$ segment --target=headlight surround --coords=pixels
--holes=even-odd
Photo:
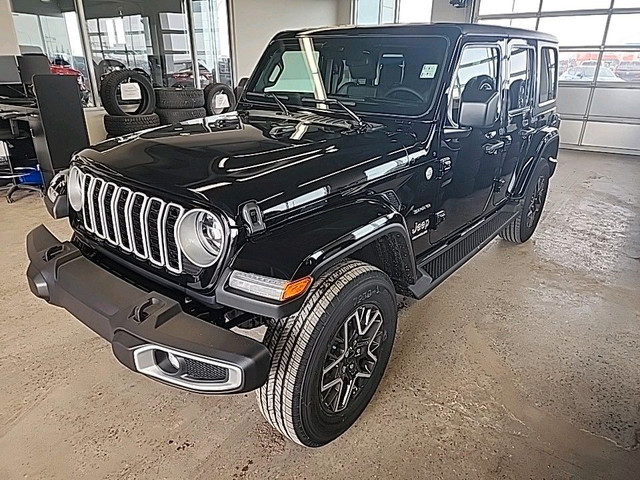
[[[74,166],[69,171],[67,182],[67,194],[69,203],[73,210],[78,212],[82,209],[83,199],[83,190],[82,186],[84,175],[79,168]]]
[[[224,247],[225,235],[224,227],[220,218],[216,215],[206,210],[200,209],[194,209],[189,211],[181,217],[177,225],[177,242],[183,254],[194,264],[199,267],[204,268],[214,265],[220,259]]]

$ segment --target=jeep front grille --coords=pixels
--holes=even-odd
[[[84,200],[81,213],[84,229],[115,246],[143,260],[148,260],[153,264],[174,273],[182,273],[183,267],[182,255],[176,240],[176,226],[185,209],[181,206],[173,203],[167,203],[157,197],[150,197],[143,193],[134,191],[85,173],[83,182]]]

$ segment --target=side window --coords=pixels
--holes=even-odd
[[[268,77],[268,86],[263,90],[266,92],[272,91],[279,92],[307,92],[312,93],[314,90],[311,71],[306,59],[302,51],[286,51],[282,56],[281,63],[276,65]],[[314,52],[314,56],[317,63],[319,56],[319,52]]]
[[[464,48],[459,64],[451,85],[448,112],[449,121],[453,126],[458,126],[461,99],[465,96],[465,93],[472,89],[487,88],[490,86],[495,90],[499,84],[499,73],[500,53],[499,49],[494,47],[474,46],[469,46]]]
[[[509,111],[511,112],[525,108],[531,104],[532,79],[532,59],[533,49],[526,47],[512,47],[509,63]]]
[[[538,102],[541,104],[555,99],[557,94],[557,52],[555,49],[548,47],[543,47],[541,51],[540,82],[540,88]]]

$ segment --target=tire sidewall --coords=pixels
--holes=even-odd
[[[293,414],[297,437],[307,446],[317,446],[326,444],[344,433],[360,416],[375,393],[385,371],[391,352],[395,335],[397,320],[397,310],[396,295],[392,285],[384,273],[377,271],[370,271],[364,279],[360,277],[346,285],[329,305],[316,329],[317,335],[314,341],[307,345],[303,354],[306,359],[305,368],[300,370],[296,376]],[[371,376],[363,388],[343,411],[330,415],[321,407],[320,388],[323,366],[329,346],[346,319],[359,307],[368,304],[375,305],[383,315],[383,341],[379,350],[378,361]]]
[[[228,85],[220,83],[209,84],[204,90],[205,98],[205,107],[209,115],[215,115],[224,113],[234,110],[236,101],[234,92]],[[222,108],[220,111],[216,111],[215,104],[215,97],[222,92],[227,95],[229,103],[229,107]]]
[[[100,94],[104,107],[108,114],[115,116],[142,115],[147,115],[153,113],[156,105],[154,90],[149,80],[143,75],[137,72],[129,70],[122,70],[109,73],[102,81],[100,88]],[[141,95],[140,103],[134,112],[125,112],[118,101],[117,92],[119,86],[128,81],[132,81],[139,84]]]

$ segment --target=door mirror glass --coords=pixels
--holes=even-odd
[[[499,92],[493,91],[487,93],[486,99],[478,98],[476,99],[462,100],[459,119],[459,125],[464,127],[479,128],[489,128],[495,125],[499,111]]]

